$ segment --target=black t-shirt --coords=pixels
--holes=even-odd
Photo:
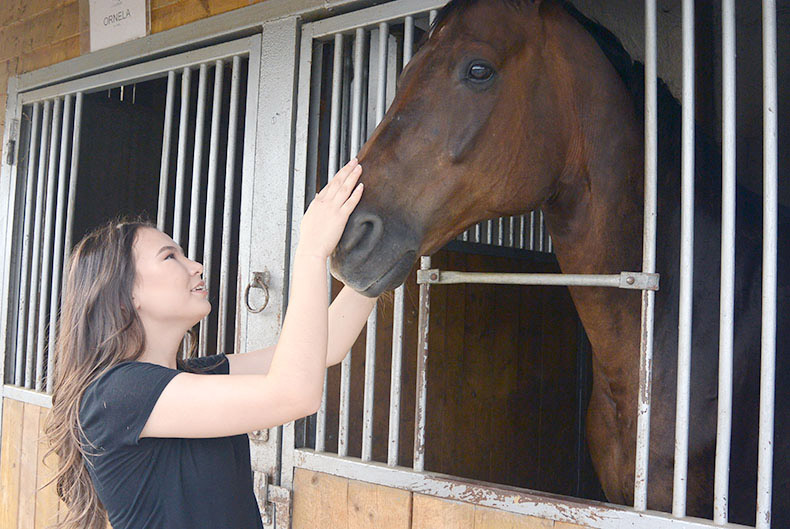
[[[163,388],[181,371],[146,362],[133,361],[120,363],[109,370],[87,388],[81,401],[80,418],[86,437],[96,448],[88,447],[88,469],[99,498],[106,509],[113,529],[262,529],[261,517],[254,494],[248,438],[246,434],[227,437],[198,439],[176,438],[138,438]],[[190,367],[207,368],[207,374],[229,374],[229,363],[224,354],[187,361]],[[200,409],[195,408],[192,413],[200,415]]]

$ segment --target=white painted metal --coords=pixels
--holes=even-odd
[[[52,277],[52,293],[50,298],[49,319],[49,346],[47,358],[47,376],[46,393],[52,393],[54,378],[54,362],[55,352],[54,345],[56,340],[59,299],[62,281],[64,234],[67,203],[68,175],[66,166],[71,137],[70,138],[74,95],[67,95],[65,99],[61,138],[61,146],[59,160],[59,175],[58,179],[55,226],[55,236],[53,252]]]
[[[190,259],[197,260],[197,246],[200,206],[202,163],[203,157],[205,117],[208,65],[204,63],[199,66],[199,79],[197,99],[197,108],[193,157],[189,224],[188,247],[187,254]]]
[[[658,149],[657,126],[657,82],[656,59],[656,0],[645,0],[645,42],[646,50],[645,73],[645,143],[643,260],[642,273],[655,274],[656,248],[657,174],[657,153]],[[655,291],[643,290],[642,299],[639,390],[638,398],[634,506],[637,511],[645,511],[647,504],[648,468],[650,433],[650,418]]]
[[[174,220],[172,233],[172,237],[176,244],[181,244],[182,238],[183,196],[184,195],[187,147],[187,130],[189,119],[190,87],[191,83],[191,71],[189,67],[185,67],[182,71],[181,86],[180,115],[177,160],[174,213]]]
[[[769,529],[771,521],[772,481],[775,393],[776,314],[777,300],[777,258],[778,226],[777,222],[778,180],[777,70],[776,9],[776,0],[763,0],[763,7],[763,166],[764,179],[763,198],[763,245],[762,310],[760,407],[758,453],[758,473],[756,529]]]
[[[241,71],[241,60],[240,56],[233,56],[232,64],[229,118],[225,173],[225,191],[223,207],[222,244],[220,271],[219,301],[217,351],[224,351],[228,323],[228,308],[230,295],[229,286],[230,253],[232,229],[232,207],[234,191],[235,154],[236,150],[239,103],[239,90]]]
[[[735,253],[735,194],[736,190],[735,169],[735,22],[735,11],[734,0],[722,0],[722,73],[723,91],[722,114],[723,125],[722,140],[722,218],[719,353],[719,375],[716,449],[714,487],[714,523],[721,524],[728,520],[728,498],[732,409],[732,386]]]
[[[420,472],[424,471],[426,442],[425,437],[427,403],[427,367],[429,344],[430,284],[420,284],[419,291],[419,308],[418,337],[416,380],[414,449],[413,456],[413,467],[415,471]],[[423,255],[420,259],[420,270],[431,269],[431,258]]]
[[[40,142],[38,172],[36,185],[35,208],[33,224],[32,256],[30,266],[30,287],[27,320],[25,380],[25,388],[32,388],[34,384],[34,376],[35,334],[37,319],[38,307],[34,302],[37,298],[40,285],[39,279],[41,246],[42,245],[43,213],[45,196],[48,156],[48,144],[50,136],[50,129],[52,122],[52,101],[45,101],[42,125],[42,132]]]
[[[160,183],[158,200],[157,219],[157,228],[161,231],[165,231],[167,194],[169,178],[172,129],[172,123],[174,107],[175,93],[175,71],[171,69],[168,73],[167,90],[163,134],[162,152],[160,166]]]
[[[36,102],[33,106],[33,114],[29,148],[27,150],[28,162],[26,178],[26,191],[24,197],[25,202],[24,215],[24,229],[22,241],[21,262],[21,272],[18,305],[17,334],[15,348],[15,385],[24,386],[25,335],[26,319],[29,303],[29,293],[28,284],[31,235],[33,223],[33,213],[36,166],[38,158],[38,143],[40,139],[40,124],[41,104]]]
[[[2,387],[2,397],[12,399],[18,401],[27,403],[46,408],[51,408],[51,395],[36,391],[27,388],[11,385],[6,385]]]
[[[67,266],[72,247],[73,231],[74,212],[76,204],[76,187],[78,180],[78,167],[81,131],[83,96],[83,92],[78,92],[76,96],[73,131],[71,162],[69,174],[69,189],[67,201],[66,223],[64,253],[64,262]],[[63,277],[67,277],[65,273]]]
[[[684,517],[686,513],[690,382],[692,303],[693,295],[694,195],[694,6],[692,0],[683,0],[683,87],[682,116],[681,215],[680,256],[677,387],[673,492],[673,516]]]
[[[215,213],[218,159],[223,79],[224,66],[222,60],[216,60],[214,67],[214,84],[210,135],[209,158],[206,199],[206,208],[204,228],[204,241],[202,262],[204,267],[203,278],[210,293],[211,286],[213,255],[213,241]],[[208,349],[208,323],[205,318],[200,323],[198,356],[206,356]]]
[[[41,272],[41,285],[39,290],[38,309],[38,328],[36,344],[35,391],[41,391],[43,387],[45,345],[46,341],[47,311],[51,269],[52,253],[52,247],[54,238],[53,227],[55,212],[55,196],[58,166],[58,155],[60,151],[60,141],[62,109],[62,100],[58,97],[55,101],[51,135],[46,190],[43,237],[43,242]]]
[[[403,0],[358,10],[334,17],[316,21],[310,24],[311,33],[314,39],[320,39],[328,37],[340,32],[354,31],[358,27],[374,27],[383,22],[389,22],[416,15],[425,13],[426,10],[439,8],[446,4],[448,0]]]

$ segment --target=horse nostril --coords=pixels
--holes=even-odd
[[[360,254],[367,255],[375,246],[383,231],[383,221],[376,215],[368,213],[361,213],[363,214],[352,215],[344,241],[341,241],[342,249],[349,253]]]

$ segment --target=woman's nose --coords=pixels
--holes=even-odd
[[[202,263],[196,261],[192,261],[193,274],[200,275],[202,275],[204,268],[202,264]]]

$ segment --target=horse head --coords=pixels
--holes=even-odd
[[[482,2],[454,1],[439,14],[429,36],[401,74],[398,90],[390,109],[358,155],[364,171],[365,192],[332,256],[332,273],[360,292],[373,296],[399,285],[406,278],[417,256],[430,254],[470,226],[485,219],[528,212],[553,196],[572,147],[574,114],[568,98],[574,88],[564,76],[570,66],[560,63],[552,49],[566,44],[555,41],[550,30],[557,18],[569,18],[561,5],[550,2],[510,1]]]

